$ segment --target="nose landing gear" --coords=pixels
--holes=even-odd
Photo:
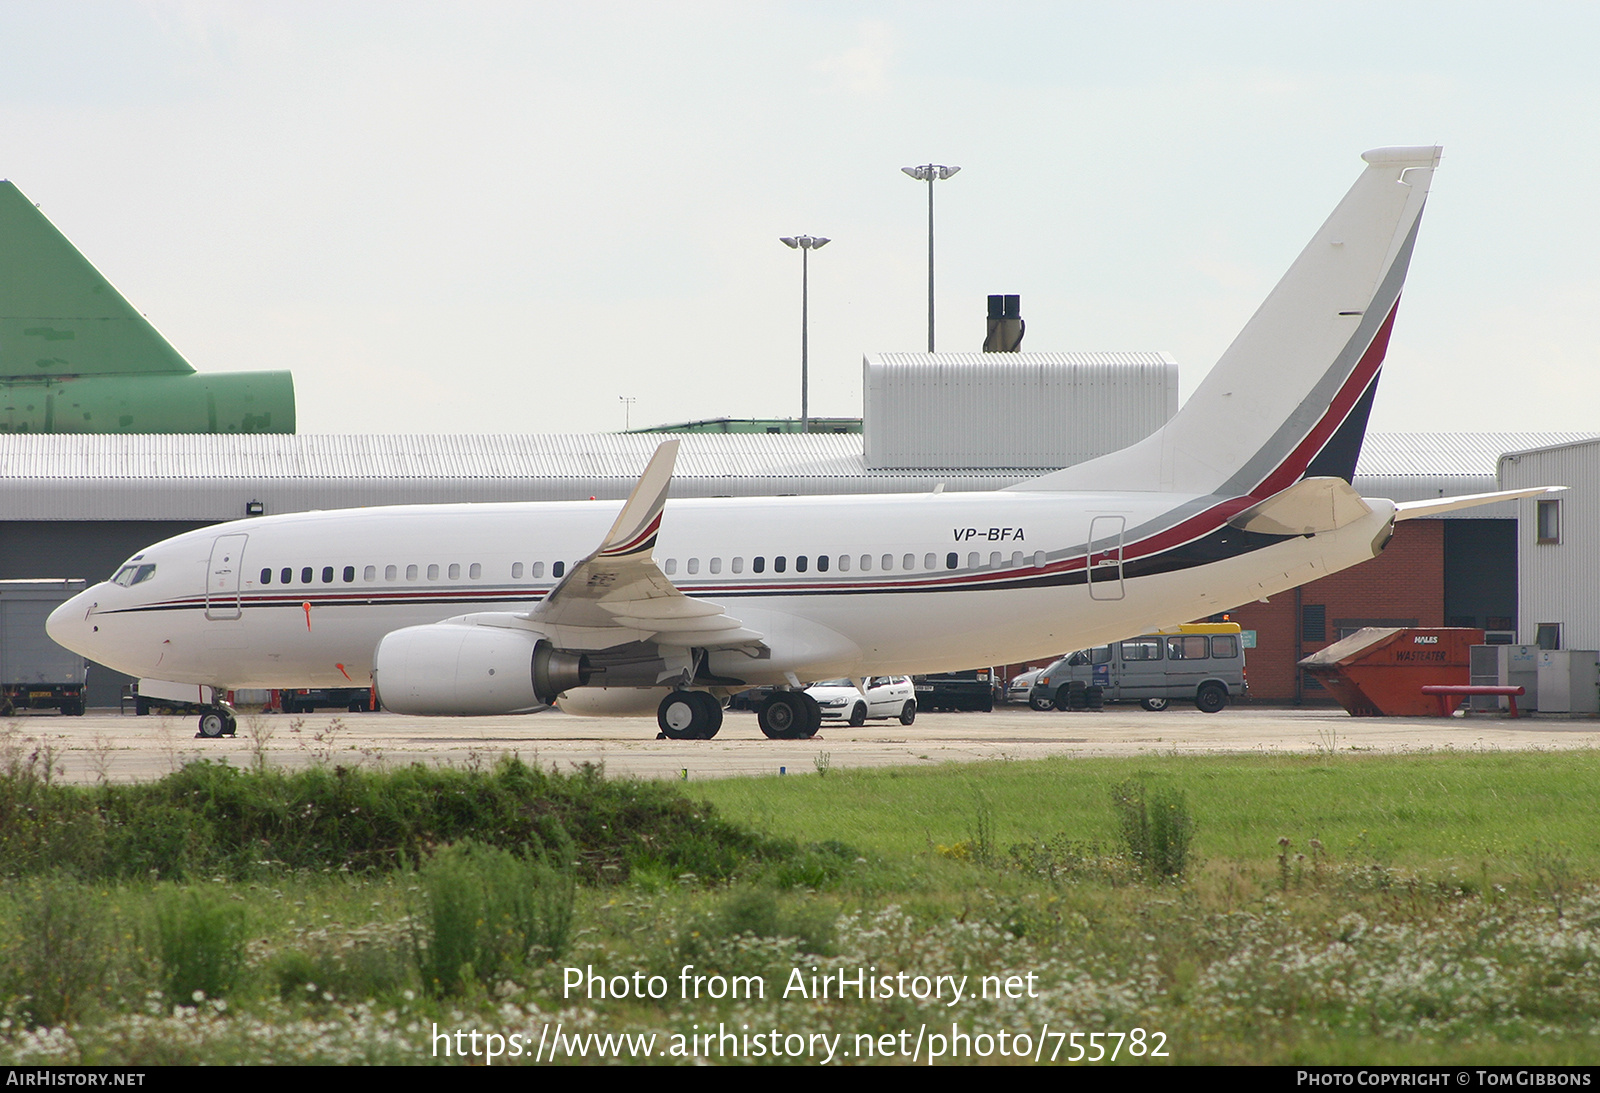
[[[236,719],[233,711],[225,707],[208,707],[203,709],[199,718],[197,736],[207,738],[219,738],[223,736],[234,736],[236,732]]]

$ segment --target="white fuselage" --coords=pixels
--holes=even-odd
[[[668,502],[653,555],[659,567],[685,595],[714,603],[762,637],[771,655],[757,659],[733,649],[711,654],[715,673],[755,684],[830,677],[951,670],[1042,657],[1194,619],[1281,591],[1371,558],[1387,539],[1394,506],[1375,500],[1371,515],[1331,533],[1282,538],[1235,553],[1217,547],[1230,501],[1155,493],[1009,492],[856,497],[685,500]],[[378,641],[394,630],[478,612],[527,612],[546,596],[567,569],[591,552],[617,516],[619,503],[592,501],[374,508],[257,518],[189,532],[147,548],[136,561],[156,568],[136,584],[98,583],[57,610],[48,627],[56,641],[110,667],[135,676],[229,688],[367,685]]]

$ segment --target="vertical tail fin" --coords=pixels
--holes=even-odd
[[[1348,478],[1353,473],[1431,178],[1443,150],[1430,146],[1375,149],[1363,155],[1367,168],[1177,415],[1157,433],[1123,450],[1010,487],[1019,490],[1118,489],[1267,497],[1309,474]]]
[[[187,374],[195,370],[11,182],[0,180],[0,376],[34,378],[138,373]]]

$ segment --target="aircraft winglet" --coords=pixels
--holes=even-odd
[[[660,445],[634,487],[617,518],[594,557],[612,559],[621,559],[637,556],[649,557],[654,547],[666,498],[670,487],[680,440],[672,439]]]
[[[660,444],[597,551],[575,565],[551,593],[524,619],[572,649],[607,649],[629,641],[654,640],[662,644],[689,647],[733,647],[759,644],[763,637],[726,614],[720,605],[686,596],[657,567],[653,555],[680,441],[675,439]]]

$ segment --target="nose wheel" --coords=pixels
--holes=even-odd
[[[222,708],[207,708],[201,712],[198,724],[198,737],[217,738],[236,735],[236,720],[232,711]]]

